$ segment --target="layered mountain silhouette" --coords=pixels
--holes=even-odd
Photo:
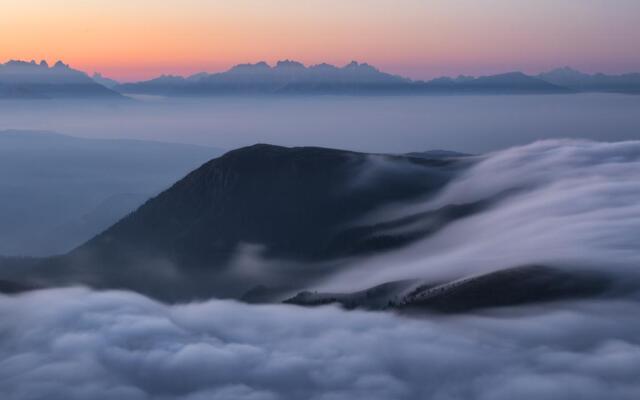
[[[439,152],[431,159],[426,151],[418,156],[369,154],[313,147],[290,148],[268,145],[256,145],[229,152],[203,165],[102,233],[66,255],[42,259],[0,259],[0,290],[17,291],[23,288],[84,284],[99,288],[119,288],[131,290],[171,302],[213,297],[228,297],[254,301],[284,301],[302,306],[336,302],[348,307],[408,309],[427,309],[451,311],[594,295],[606,290],[607,280],[603,277],[558,271],[546,266],[515,268],[516,273],[497,273],[471,277],[459,277],[450,282],[425,282],[418,279],[389,283],[357,293],[329,294],[304,292],[305,288],[349,265],[352,260],[398,249],[437,232],[456,220],[474,215],[502,200],[493,198],[466,204],[449,204],[436,209],[380,218],[381,209],[426,199],[476,162],[476,158],[455,153],[450,158]]]
[[[285,60],[271,66],[264,62],[238,65],[225,72],[212,74],[200,73],[186,78],[178,76],[163,76],[147,81],[119,85],[114,88],[123,93],[171,96],[202,96],[232,94],[350,94],[354,95],[377,94],[453,94],[476,93],[504,94],[517,93],[565,93],[573,91],[546,81],[517,72],[484,77],[439,78],[428,82],[416,81],[383,72],[366,63],[353,62],[343,67],[337,67],[326,63],[307,67],[300,62]]]
[[[565,67],[552,70],[538,75],[539,78],[550,83],[583,92],[600,92],[623,93],[640,93],[640,73],[633,73],[614,75],[608,75],[600,73],[594,74],[587,74],[568,67]]]
[[[422,91],[432,93],[455,94],[471,93],[502,94],[534,94],[557,93],[568,93],[572,91],[571,89],[530,76],[520,72],[511,72],[497,75],[478,77],[460,77],[455,79],[446,77],[442,78],[438,78],[424,83],[418,84]]]
[[[165,75],[150,80],[123,84],[96,73],[91,77],[59,61],[51,67],[45,61],[39,62],[12,61],[0,65],[0,98],[9,99],[86,98],[121,98],[127,94],[170,96],[268,95],[449,95],[472,94],[562,94],[588,92],[640,93],[640,73],[634,73],[616,75],[588,74],[566,67],[531,76],[517,71],[487,76],[474,77],[470,76],[442,77],[427,81],[415,80],[384,72],[366,63],[352,62],[340,68],[326,63],[308,66],[296,61],[286,60],[277,62],[273,67],[265,62],[236,65],[227,71],[219,73],[199,73],[188,77]]]
[[[186,78],[175,76],[164,76],[148,81],[125,84],[116,87],[121,93],[167,95],[177,95],[256,94],[295,94],[370,93],[410,89],[412,82],[408,79],[385,73],[365,63],[353,62],[341,68],[327,64],[323,64],[307,67],[297,61],[279,61],[273,68],[265,62],[236,65],[226,72],[210,74],[202,73]]]
[[[122,95],[96,82],[83,72],[71,68],[67,65],[59,61],[50,67],[45,60],[38,63],[34,61],[28,62],[12,60],[4,64],[0,64],[0,99],[46,99],[61,98],[68,99],[79,98],[84,99],[88,98],[95,99],[123,99]]]

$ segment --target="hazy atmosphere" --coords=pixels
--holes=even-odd
[[[640,4],[634,0],[489,0],[485,1],[467,0],[376,0],[368,1],[316,0],[306,1],[278,0],[265,3],[259,0],[219,1],[186,0],[116,2],[105,0],[27,0],[5,4],[0,19],[0,59],[46,59],[50,62],[61,59],[91,73],[98,72],[124,81],[148,79],[164,73],[187,75],[204,71],[222,71],[238,63],[281,60],[292,57],[310,64],[326,62],[344,65],[352,60],[367,61],[394,73],[422,79],[445,75],[482,75],[514,70],[538,73],[551,68],[568,65],[591,72],[619,73],[640,71],[640,54],[636,51],[640,35]]]
[[[0,13],[0,398],[8,400],[419,400],[581,399],[637,400],[640,396],[640,114],[640,3],[633,0],[434,0],[186,1],[27,0],[4,5]]]
[[[0,111],[0,129],[16,128],[55,131],[81,137],[142,139],[195,144],[230,149],[256,143],[269,143],[290,146],[321,146],[373,152],[405,152],[444,149],[475,153],[490,151],[542,139],[558,137],[590,139],[608,141],[640,139],[640,96],[589,93],[577,95],[507,96],[472,96],[336,97],[274,98],[147,99],[113,105],[78,103],[39,103],[29,106],[29,112],[23,112],[25,105],[20,103],[5,103]]]

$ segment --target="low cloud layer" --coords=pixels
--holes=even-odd
[[[542,139],[556,137],[560,134],[566,137],[600,140],[640,140],[639,97],[613,94],[585,94],[573,96],[403,96],[375,97],[328,96],[279,98],[234,96],[210,99],[198,98],[147,98],[115,105],[83,101],[79,102],[48,101],[44,102],[17,102],[3,101],[0,110],[0,129],[14,129],[53,130],[82,137],[125,138],[199,144],[228,149],[259,143],[319,146],[359,150],[369,152],[395,153],[442,149],[481,153]]]
[[[349,290],[356,284],[365,287],[396,279],[424,277],[428,279],[451,278],[522,265],[540,264],[566,268],[594,269],[626,277],[637,277],[640,253],[637,239],[640,235],[640,142],[601,143],[584,141],[555,140],[539,142],[486,155],[470,169],[454,180],[436,197],[417,205],[404,206],[378,213],[376,218],[395,218],[417,212],[437,209],[445,205],[470,203],[507,194],[506,198],[484,211],[452,223],[436,234],[404,250],[382,257],[360,261],[356,267],[321,284],[322,289]]]
[[[637,372],[640,368],[639,304],[635,302],[579,303],[559,304],[551,310],[521,309],[466,316],[413,319],[385,313],[346,312],[332,307],[311,310],[279,305],[258,306],[215,300],[187,305],[167,306],[129,292],[96,292],[85,289],[56,289],[29,293],[16,297],[0,297],[0,397],[7,399],[255,399],[463,399],[637,399],[640,394]]]
[[[212,399],[291,400],[386,399],[480,400],[543,399],[636,399],[640,397],[640,319],[640,296],[632,293],[617,299],[554,303],[532,307],[506,308],[465,315],[408,317],[389,313],[348,312],[332,306],[310,309],[281,305],[251,305],[219,300],[168,306],[131,292],[101,292],[80,288],[40,290],[16,296],[0,297],[0,398],[15,400],[40,399],[197,400]],[[399,278],[477,273],[520,264],[542,263],[564,268],[591,268],[634,279],[640,260],[637,239],[640,235],[640,141],[614,144],[567,141],[539,142],[489,155],[437,195],[409,211],[422,211],[450,204],[470,202],[517,189],[494,207],[458,221],[414,246],[376,259],[366,260],[326,285],[365,286]],[[237,273],[248,278],[262,272],[251,247],[246,258],[235,261],[246,266]]]

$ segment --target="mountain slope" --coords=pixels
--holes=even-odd
[[[307,258],[322,257],[318,252],[320,241],[339,224],[361,216],[382,204],[419,195],[438,188],[446,181],[447,162],[439,162],[389,157],[390,163],[406,163],[407,171],[381,171],[376,184],[358,183],[358,170],[366,167],[369,158],[364,154],[318,148],[287,148],[265,145],[257,145],[229,153],[202,166],[131,216],[91,242],[87,246],[103,245],[117,240],[139,247],[165,248],[172,245],[175,254],[188,254],[196,264],[203,256],[208,260],[226,257],[228,251],[238,242],[268,244],[270,253],[276,256]],[[418,180],[418,175],[429,175],[430,179]],[[200,243],[203,236],[208,237],[209,243]]]
[[[91,77],[95,82],[101,85],[110,89],[112,89],[116,86],[120,84],[121,83],[113,79],[106,77],[99,73],[94,73]]]
[[[45,282],[61,284],[77,281],[100,287],[126,287],[164,299],[172,300],[216,295],[238,297],[251,288],[262,283],[283,287],[297,288],[340,267],[339,260],[357,255],[386,251],[405,245],[444,226],[447,222],[475,211],[474,205],[422,214],[384,224],[369,224],[363,218],[370,212],[394,202],[420,198],[434,192],[468,165],[468,161],[375,155],[319,148],[288,148],[266,145],[256,145],[230,152],[205,164],[104,232],[67,255],[36,262],[30,275],[38,285]],[[420,228],[398,234],[393,232],[415,226]],[[254,265],[257,271],[246,271],[247,265]]]

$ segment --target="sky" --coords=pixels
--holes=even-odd
[[[386,71],[420,79],[446,75],[470,74],[477,75],[515,70],[533,73],[554,67],[568,65],[590,72],[627,72],[640,70],[640,2],[636,0],[280,0],[130,0],[23,0],[19,2],[3,0],[0,16],[0,63],[12,59],[63,61],[88,72],[98,72],[124,81],[148,78],[164,73],[184,75],[204,71],[222,71],[237,63],[294,59],[307,64],[326,62],[342,65],[354,60],[371,63]]]

